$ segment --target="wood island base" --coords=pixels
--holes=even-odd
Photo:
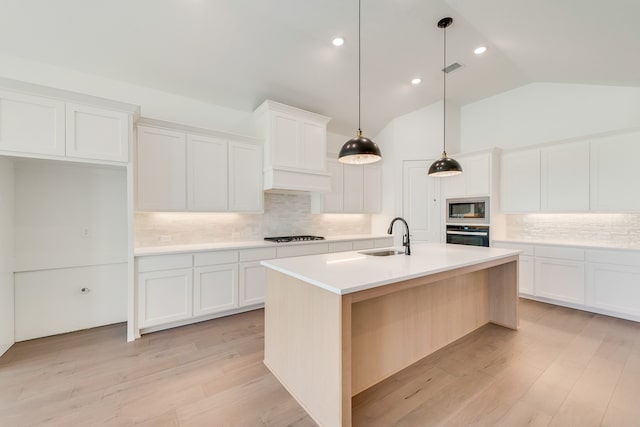
[[[357,394],[489,322],[513,329],[518,329],[518,255],[437,273],[344,295],[333,293],[288,275],[268,269],[265,302],[265,364],[290,393],[321,427],[351,426],[352,397]]]

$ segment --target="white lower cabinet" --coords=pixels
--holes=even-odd
[[[264,298],[266,279],[266,268],[260,265],[260,261],[248,262],[240,263],[240,306],[247,306],[264,303]]]
[[[184,269],[146,272],[138,274],[138,327],[143,328],[183,320],[192,317],[193,288],[192,284],[193,276],[191,267]]]
[[[520,255],[519,264],[519,290],[520,294],[529,295],[534,295],[534,280],[535,276],[534,269],[535,264],[533,256]]]
[[[199,316],[212,314],[232,309],[238,307],[238,268],[237,264],[225,264],[205,267],[197,267],[194,269],[193,316]]]
[[[584,291],[584,262],[567,260],[536,257],[535,264],[535,295],[538,296],[576,304],[584,304],[585,300]]]
[[[587,306],[632,316],[640,320],[640,266],[630,266],[607,264],[590,263],[587,267]]]

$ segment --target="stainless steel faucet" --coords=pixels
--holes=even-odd
[[[395,222],[399,220],[400,221],[404,224],[405,228],[405,233],[403,237],[403,245],[405,248],[405,255],[411,255],[410,242],[410,238],[409,227],[406,221],[401,217],[397,217],[392,220],[388,229],[388,234],[392,234],[393,232],[393,227]]]

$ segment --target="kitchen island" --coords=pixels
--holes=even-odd
[[[351,402],[353,396],[489,322],[513,329],[518,329],[518,250],[439,244],[414,245],[412,255],[375,256],[357,251],[264,261],[260,263],[268,268],[265,298],[265,364],[292,395],[321,427],[351,426]]]

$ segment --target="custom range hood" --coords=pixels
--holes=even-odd
[[[327,171],[326,155],[326,126],[330,119],[324,116],[279,103],[267,100],[255,110],[254,115],[259,135],[264,138],[264,169],[263,186],[265,191],[290,191],[327,192],[331,191],[330,180],[330,175]]]

